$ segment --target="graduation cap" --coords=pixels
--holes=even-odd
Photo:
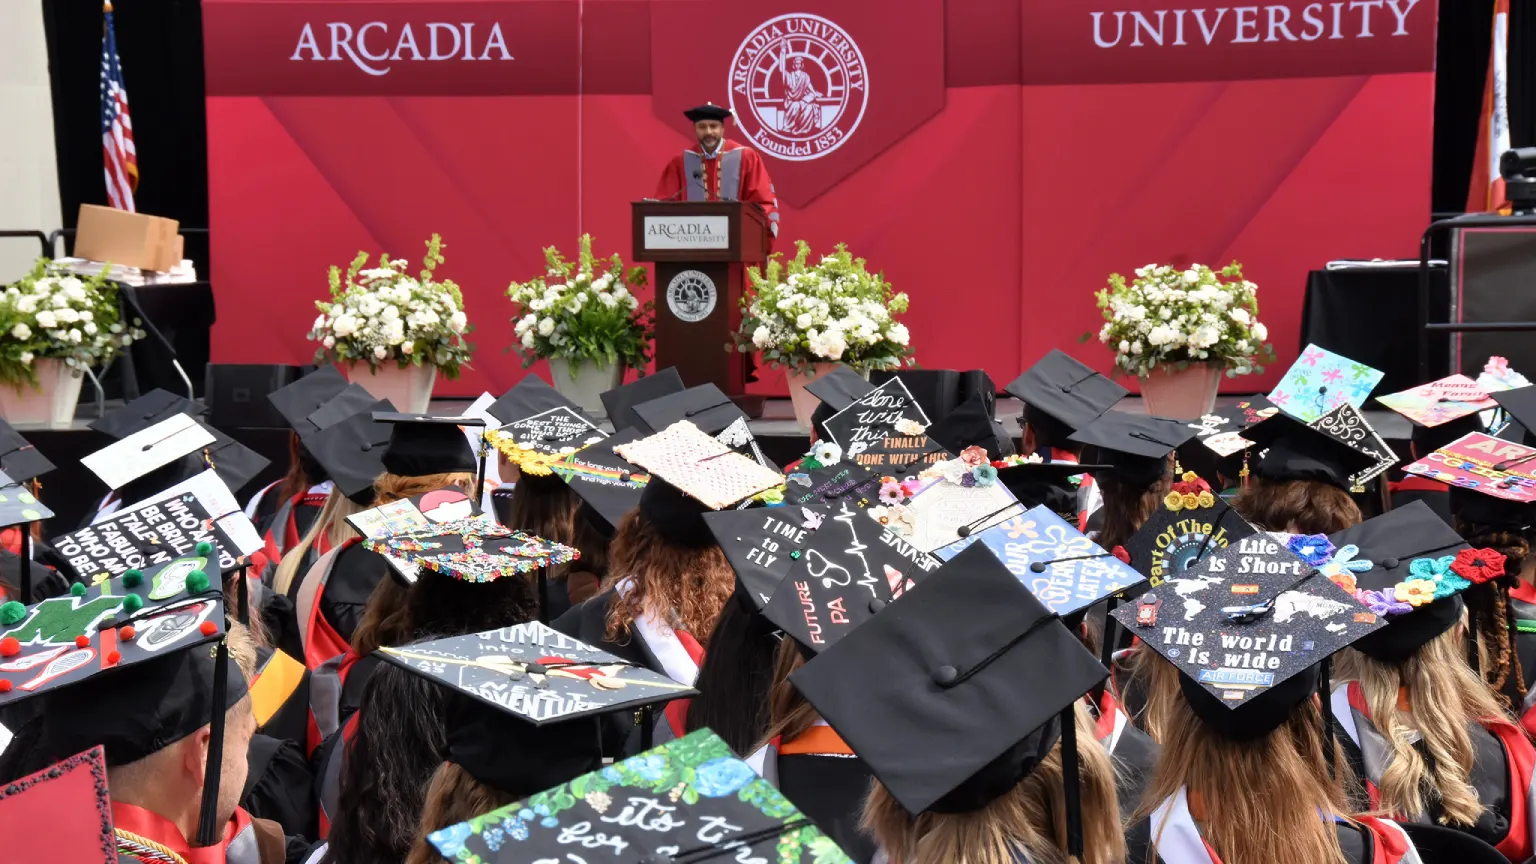
[[[0,834],[6,838],[7,854],[17,861],[47,861],[71,864],[118,864],[104,752],[99,745],[69,757],[36,773],[0,787]]]
[[[1536,386],[1527,386],[1493,393],[1492,398],[1503,410],[1513,418],[1514,424],[1520,427],[1522,434],[1518,437],[1512,436],[1506,439],[1530,446],[1536,446],[1536,434],[1532,434],[1529,430],[1536,429]]]
[[[867,514],[844,499],[834,514],[827,516],[800,550],[790,552],[791,568],[763,608],[763,615],[812,654],[824,650],[871,618],[941,563],[936,559],[887,531]]]
[[[180,414],[195,416],[205,413],[207,409],[201,403],[189,400],[165,390],[156,388],[119,408],[108,412],[89,424],[90,428],[120,440]]]
[[[784,483],[784,502],[790,506],[801,506],[826,514],[836,511],[843,500],[850,501],[855,508],[866,508],[876,503],[881,482],[881,478],[855,460],[844,458],[836,444],[824,442],[801,460],[796,470],[790,473]]]
[[[1194,567],[1207,557],[1236,541],[1257,533],[1254,528],[1201,481],[1187,473],[1178,480],[1144,523],[1124,544],[1131,566],[1149,579],[1154,589]]]
[[[634,427],[648,434],[657,430],[651,427],[634,411],[634,407],[642,403],[685,390],[680,376],[675,368],[668,367],[601,394],[600,398],[609,418],[615,429]]]
[[[723,122],[734,115],[731,109],[723,106],[717,106],[710,102],[684,111],[685,117],[695,123],[702,121],[710,120]]]
[[[1113,595],[1128,591],[1146,581],[1146,577],[1092,541],[1046,507],[1037,506],[934,553],[943,560],[952,560],[971,545],[979,544],[989,549],[1020,582],[1053,613],[1066,617]]]
[[[1261,737],[1283,724],[1296,706],[1319,691],[1317,663],[1385,626],[1381,619],[1271,536],[1259,533],[1235,542],[1111,614],[1181,672],[1181,688],[1194,713],[1218,734],[1241,741]]]
[[[205,431],[214,437],[214,441],[202,450],[204,463],[215,472],[230,490],[239,490],[252,480],[270,464],[270,460],[215,428],[198,421]]]
[[[1234,482],[1240,475],[1246,457],[1253,443],[1240,435],[1247,428],[1278,412],[1279,409],[1262,396],[1254,396],[1206,414],[1188,424],[1195,430],[1195,438],[1178,449],[1178,457],[1182,465],[1194,471],[1219,490],[1226,483]]]
[[[834,414],[874,389],[867,379],[849,367],[843,364],[837,364],[828,372],[806,385],[805,389],[814,396]]]
[[[1422,501],[1415,501],[1329,536],[1336,551],[1321,571],[1347,586],[1358,588],[1357,598],[1374,612],[1386,618],[1388,627],[1361,640],[1356,646],[1361,652],[1384,662],[1400,662],[1459,622],[1464,606],[1459,593],[1489,575],[1470,565],[1472,556],[1458,563],[1459,553],[1472,548]]]
[[[712,382],[636,404],[633,409],[647,427],[656,430],[664,429],[679,421],[687,420],[706,433],[717,434],[736,421],[746,419],[745,413]]]
[[[1186,423],[1170,419],[1109,410],[1070,436],[1069,440],[1096,448],[1092,461],[1105,463],[1110,466],[1107,473],[1115,474],[1131,485],[1150,485],[1169,470],[1167,457],[1194,437],[1195,432]]]
[[[579,409],[576,404],[538,376],[530,373],[488,407],[489,413],[504,425],[511,423],[558,408]]]
[[[559,406],[508,422],[486,438],[512,463],[518,466],[521,472],[530,476],[547,476],[554,462],[604,439],[606,435],[582,413],[571,407]]]
[[[370,415],[374,423],[389,424],[392,428],[387,448],[380,459],[386,472],[400,476],[415,477],[446,473],[477,473],[476,456],[462,433],[462,426],[479,427],[486,425],[480,418],[436,415],[375,410]]]
[[[354,513],[346,517],[346,522],[364,538],[382,539],[394,534],[429,530],[440,524],[455,523],[481,514],[475,499],[456,487],[449,486]]]
[[[1345,402],[1360,408],[1384,376],[1383,372],[1314,345],[1308,345],[1267,398],[1273,405],[1307,423],[1317,419]]]
[[[54,470],[56,466],[13,428],[0,418],[0,468],[16,482],[26,482]]]
[[[979,445],[986,450],[990,459],[997,459],[1014,451],[1010,437],[994,417],[988,401],[979,395],[974,395],[945,416],[926,428],[925,433],[929,439],[951,452],[957,453],[971,445]]]
[[[1496,407],[1497,403],[1476,381],[1464,375],[1458,374],[1402,391],[1377,397],[1377,402],[1411,420],[1412,426],[1411,440],[1421,454],[1439,448],[1473,431],[1480,431],[1484,428],[1478,412]]]
[[[363,540],[363,544],[367,549],[421,568],[444,574],[461,582],[484,583],[569,562],[579,558],[579,551],[562,544],[501,526],[482,516],[433,525],[429,528]]]
[[[1364,484],[1384,473],[1397,464],[1399,460],[1394,450],[1370,424],[1361,410],[1346,401],[1309,425],[1346,444],[1370,458],[1373,464],[1366,468],[1350,475],[1351,490],[1363,489]],[[1446,425],[1457,426],[1460,420]]]
[[[1487,529],[1523,532],[1536,524],[1536,501],[1515,501],[1490,494],[1490,487],[1483,485],[1469,487],[1452,484],[1449,490],[1449,511],[1465,523]],[[1443,477],[1433,477],[1440,480],[1445,481]],[[1464,529],[1471,533],[1477,533],[1470,529]]]
[[[977,448],[926,470],[922,475],[938,475],[936,479],[920,489],[905,504],[906,513],[890,527],[920,549],[930,552],[970,537],[1018,512],[1018,503],[1006,486],[996,481],[996,470],[985,461],[985,455]],[[977,457],[974,464],[965,460],[972,454]]]
[[[361,385],[354,382],[349,384],[341,391],[324,402],[307,416],[307,423],[317,431],[329,428],[359,413],[376,409],[377,398]]]
[[[1071,434],[1114,407],[1130,391],[1061,351],[1054,348],[1004,389],[1024,403],[1023,421],[1046,433],[1053,443],[1065,441]]]
[[[336,367],[327,365],[268,394],[268,401],[284,418],[292,429],[303,439],[318,430],[318,426],[309,419],[318,409],[348,389],[348,382]]]
[[[631,443],[643,437],[638,430],[628,427],[596,445],[587,447],[550,464],[550,470],[581,498],[584,507],[591,510],[608,528],[610,533],[617,528],[624,516],[639,505],[643,492],[650,478],[640,467],[629,462],[613,451],[615,446]]]
[[[824,524],[825,516],[821,512],[797,506],[787,506],[711,512],[704,514],[703,519],[736,574],[738,582],[757,610],[761,612],[819,526]]]
[[[995,411],[995,396],[997,389],[985,371],[975,370],[897,368],[872,370],[870,377],[871,383],[877,386],[892,378],[900,378],[908,391],[933,423],[947,417],[959,406],[972,397],[981,397],[984,402],[984,411]]]
[[[1245,431],[1243,436],[1265,450],[1251,461],[1252,469],[1259,477],[1274,481],[1304,480],[1327,483],[1346,490],[1351,489],[1353,476],[1375,465],[1377,459],[1324,430],[1282,411]]]
[[[857,455],[877,441],[915,424],[925,428],[930,425],[929,417],[913,397],[900,377],[892,377],[826,419],[824,425],[829,437],[849,455]]]
[[[371,404],[369,409],[352,415],[313,434],[305,443],[312,456],[321,465],[340,491],[355,503],[368,504],[373,500],[373,484],[385,471],[382,459],[392,437],[392,426],[372,420],[373,411],[393,411],[393,405],[384,399]]]
[[[1023,457],[1013,456],[991,463],[997,471],[997,481],[1013,495],[1023,509],[1044,506],[1070,523],[1078,519],[1078,488],[1082,474],[1105,469],[1110,466],[1061,461],[1048,462],[1035,457]]]
[[[877,476],[890,476],[903,480],[915,477],[924,470],[940,462],[954,458],[955,454],[922,431],[917,431],[920,427],[915,423],[871,443],[861,452],[851,455],[849,459]]]
[[[0,528],[35,522],[50,518],[55,515],[53,511],[41,503],[23,483],[0,471]]]
[[[88,468],[112,489],[118,489],[135,480],[215,443],[216,437],[187,414],[175,414],[130,433],[116,442],[81,459],[81,464]]]
[[[762,778],[711,730],[703,729],[548,789],[533,796],[428,835],[427,839],[448,861],[474,859],[491,864],[518,864],[569,860],[573,830],[585,835],[598,825],[608,847],[623,850],[621,861],[652,864],[736,860],[758,860],[789,864],[851,860],[770,783]],[[664,819],[616,819],[614,808],[620,802],[657,801],[666,798]]]
[[[789,680],[875,774],[908,813],[977,811],[1013,788],[1047,757],[1065,728],[1058,716],[1070,716],[1077,700],[1109,675],[1075,636],[984,547],[972,546],[951,560],[883,612],[795,672]],[[1075,735],[1062,746],[1075,745]]]
[[[680,420],[653,435],[612,448],[619,456],[649,472],[653,478],[642,499],[642,510],[658,485],[658,480],[711,509],[722,509],[784,483],[784,477],[739,454],[686,420]]]

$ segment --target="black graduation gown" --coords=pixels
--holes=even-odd
[[[664,667],[639,636],[633,634],[622,642],[611,642],[605,637],[607,611],[610,603],[617,595],[610,589],[573,607],[549,624],[553,629],[614,655],[625,661],[645,667],[663,675],[667,674]],[[644,751],[644,737],[636,722],[636,712],[610,712],[604,716],[604,756],[620,760]],[[664,738],[655,736],[655,730],[665,730],[666,723],[659,709],[653,713],[653,743],[660,743]]]
[[[867,864],[874,859],[877,849],[876,842],[860,830],[859,823],[873,773],[862,760],[853,756],[821,754],[780,755],[776,758],[779,790],[858,864]]]
[[[254,817],[268,819],[281,825],[285,835],[313,838],[318,837],[317,812],[313,786],[313,776],[300,747],[293,742],[258,733],[252,737],[248,757],[249,771],[239,804]]]
[[[330,575],[317,601],[319,613],[344,642],[349,642],[362,616],[368,600],[381,579],[388,578],[389,566],[382,556],[365,548],[359,543],[353,543],[337,553]],[[302,628],[307,622],[299,622]]]
[[[1130,816],[1140,803],[1161,752],[1160,745],[1142,730],[1128,722],[1122,731],[1111,755],[1116,771],[1117,793],[1122,819]]]
[[[293,742],[302,750],[307,740],[310,704],[309,671],[305,670],[299,683],[284,702],[258,731],[262,734],[274,738]],[[261,666],[265,666],[275,649],[263,647],[258,654]]]
[[[1351,864],[1386,864],[1374,861],[1374,841],[1368,829],[1361,826],[1335,822],[1335,828],[1345,860]],[[1145,818],[1132,825],[1126,834],[1127,848],[1127,864],[1194,864],[1194,862],[1176,861],[1167,861],[1158,855],[1151,843],[1152,829],[1151,818]],[[1223,864],[1246,864],[1239,861],[1228,861]],[[1207,860],[1198,864],[1210,864]]]

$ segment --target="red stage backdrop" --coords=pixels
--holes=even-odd
[[[214,281],[219,309],[213,352],[216,362],[308,362],[315,347],[303,338],[326,291],[325,269],[365,250],[418,259],[432,231],[446,239],[445,274],[463,285],[477,349],[472,370],[439,394],[501,392],[524,374],[512,353],[505,286],[542,272],[542,246],[573,250],[580,232],[593,233],[599,250],[630,255],[629,202],[652,193],[664,162],[693,139],[681,109],[706,101],[732,105],[744,122],[727,134],[765,153],[783,211],[780,249],[803,237],[818,251],[844,241],[913,298],[907,324],[924,367],[984,368],[1001,384],[1053,346],[1108,370],[1110,353],[1076,338],[1100,324],[1092,296],[1110,274],[1153,262],[1245,263],[1281,359],[1272,373],[1227,385],[1236,392],[1270,388],[1295,355],[1305,272],[1335,257],[1412,256],[1429,210],[1436,0],[1271,0],[1263,5],[1194,7],[1169,0],[455,0],[204,0]],[[784,138],[773,132],[795,59],[823,100],[818,134]],[[766,372],[757,389],[782,393],[782,377]]]

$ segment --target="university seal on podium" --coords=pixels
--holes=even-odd
[[[763,153],[788,161],[807,161],[819,158],[839,148],[856,131],[868,103],[868,76],[862,52],[840,26],[818,15],[786,14],[769,20],[748,35],[734,54],[729,75],[730,102],[741,130]]]
[[[668,309],[680,321],[694,323],[707,318],[715,309],[718,293],[715,285],[706,273],[691,269],[679,272],[668,283],[666,294]]]

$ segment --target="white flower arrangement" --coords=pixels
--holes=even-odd
[[[434,270],[444,260],[440,235],[431,236],[419,276],[407,274],[408,261],[381,255],[376,267],[365,270],[369,255],[360,251],[344,273],[337,266],[330,267],[331,300],[315,302],[319,314],[306,338],[320,343],[315,363],[366,362],[372,371],[392,359],[400,367],[428,365],[438,367],[449,380],[457,377],[462,366],[468,363],[473,347],[464,338],[473,329],[467,320],[461,291],[452,280],[433,281]]]
[[[1119,273],[1110,275],[1108,287],[1095,293],[1105,321],[1097,337],[1115,352],[1117,368],[1131,374],[1145,375],[1159,365],[1174,365],[1181,369],[1194,362],[1225,365],[1228,377],[1264,371],[1259,362],[1273,360],[1274,352],[1267,340],[1267,328],[1258,319],[1257,286],[1243,278],[1240,264],[1235,262],[1217,272],[1202,264],[1183,270],[1168,266],[1149,265],[1136,270],[1134,280],[1128,283]]]
[[[629,368],[643,370],[649,359],[653,303],[641,304],[633,292],[645,286],[647,273],[643,267],[628,269],[617,254],[600,260],[593,257],[591,235],[582,235],[577,261],[567,261],[555,247],[545,248],[547,274],[522,283],[513,282],[506,292],[514,307],[516,343],[512,347],[523,359],[525,367],[542,358],[565,358],[574,365],[587,361],[599,365],[622,363]]]
[[[786,366],[802,371],[811,363],[839,361],[857,370],[892,369],[914,364],[908,328],[894,319],[908,309],[908,295],[894,292],[881,274],[869,274],[864,258],[853,258],[842,243],[815,265],[809,265],[810,248],[804,241],[797,241],[797,255],[785,265],[779,252],[772,255],[765,272],[754,267],[748,269],[750,289],[741,299],[742,325],[734,337],[735,347],[743,353],[756,350],[772,367]]]
[[[54,267],[48,259],[40,259],[25,277],[4,289],[0,301],[0,382],[20,389],[23,385],[38,386],[35,360],[48,358],[59,359],[77,375],[85,369],[105,365],[133,342],[146,336],[136,318],[131,325],[121,322],[116,284],[106,278],[107,266],[96,276],[83,278]]]

